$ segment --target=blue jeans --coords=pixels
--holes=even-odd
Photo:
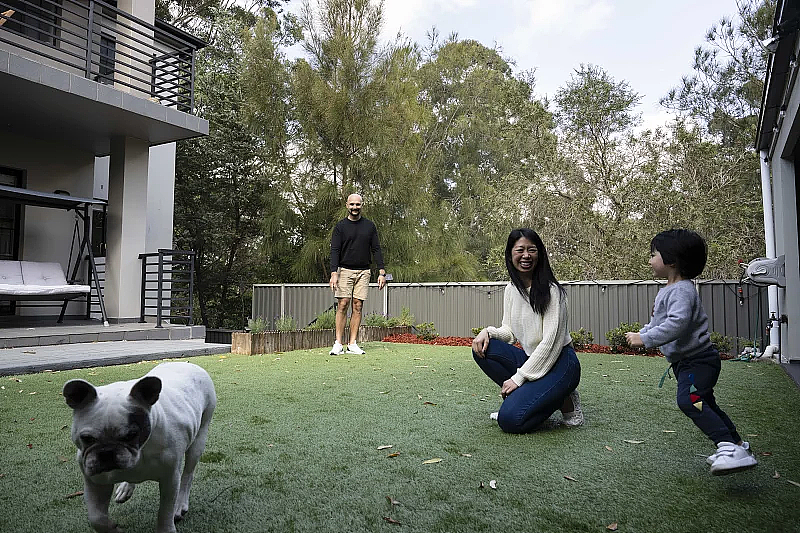
[[[505,399],[499,411],[498,424],[503,431],[510,433],[527,433],[533,431],[561,407],[564,401],[577,386],[580,380],[580,364],[572,345],[567,345],[562,350],[556,362],[547,374],[534,381],[526,381]],[[491,339],[483,359],[473,352],[473,357],[487,376],[500,386],[513,375],[529,358],[522,349],[496,339]]]

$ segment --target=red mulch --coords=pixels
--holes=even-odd
[[[423,344],[446,346],[471,346],[473,338],[467,337],[438,337],[432,341],[427,341],[414,334],[407,333],[405,334],[392,335],[382,338],[383,342]],[[627,349],[619,351],[612,351],[611,347],[597,344],[582,345],[577,351],[587,353],[612,353],[632,355],[642,355],[652,357],[657,357],[662,355],[656,350],[649,350],[645,352],[632,349]]]

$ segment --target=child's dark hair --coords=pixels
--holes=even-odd
[[[683,229],[671,229],[657,234],[651,241],[651,253],[658,251],[665,265],[671,265],[675,266],[683,278],[692,279],[700,275],[706,265],[707,257],[707,246],[705,240],[697,233],[691,230]]]
[[[519,228],[511,231],[508,238],[505,253],[505,262],[512,283],[523,297],[529,301],[534,312],[544,314],[549,306],[551,298],[550,288],[552,284],[559,288],[563,298],[565,290],[558,282],[551,268],[546,248],[540,236],[533,230],[529,228]],[[532,283],[529,293],[516,268],[513,264],[511,252],[516,242],[523,237],[534,243],[538,251],[537,265],[534,269]]]

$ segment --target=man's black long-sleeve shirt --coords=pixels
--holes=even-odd
[[[331,272],[336,272],[339,267],[355,270],[369,269],[373,256],[379,270],[384,268],[384,264],[376,227],[374,223],[362,216],[356,222],[346,218],[338,222],[333,231],[331,242]]]

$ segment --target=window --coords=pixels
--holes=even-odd
[[[0,0],[0,7],[4,8],[2,12],[13,11],[12,15],[3,23],[2,28],[47,44],[56,45],[59,38],[59,31],[61,12],[61,0]]]

